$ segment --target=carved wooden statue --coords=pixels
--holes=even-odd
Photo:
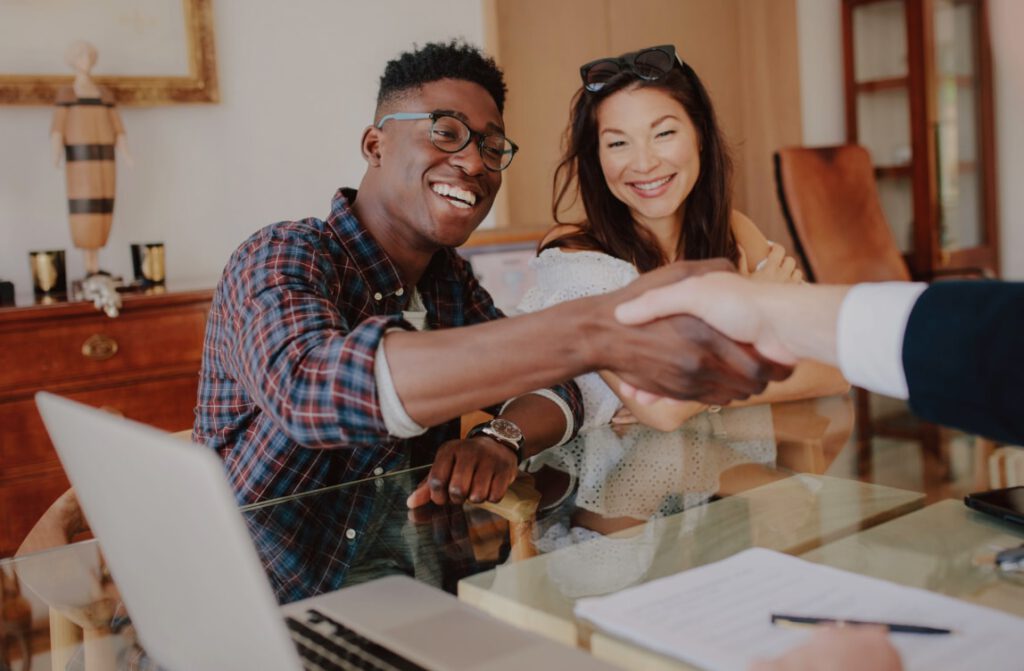
[[[96,84],[90,74],[97,60],[97,50],[90,43],[79,41],[69,47],[65,56],[66,63],[76,72],[73,84],[58,90],[51,132],[51,143],[55,164],[59,166],[62,156],[65,160],[69,218],[73,244],[84,251],[87,277],[99,273],[98,251],[106,244],[112,223],[115,193],[115,149],[130,164],[123,125],[109,90]]]

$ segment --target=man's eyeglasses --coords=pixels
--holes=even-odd
[[[485,167],[492,171],[501,171],[508,168],[519,147],[501,133],[479,133],[471,130],[467,124],[460,119],[449,114],[437,112],[428,113],[394,113],[383,116],[376,125],[379,130],[387,120],[415,120],[430,119],[432,122],[430,130],[430,141],[438,149],[447,153],[457,153],[466,147],[471,141],[475,140]]]
[[[681,68],[685,67],[683,61],[679,58],[673,45],[662,45],[627,53],[615,58],[602,58],[584,64],[580,69],[581,79],[586,90],[592,94],[601,90],[615,77],[624,72],[632,73],[643,80],[654,81],[666,76],[677,63]]]

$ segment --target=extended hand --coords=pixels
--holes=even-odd
[[[515,478],[518,470],[516,454],[509,448],[486,436],[479,436],[469,439],[448,441],[441,446],[428,476],[407,499],[407,505],[412,509],[432,502],[440,506],[449,503],[460,504],[467,500],[474,503],[486,501],[496,502],[500,501]]]
[[[656,395],[713,404],[723,404],[762,392],[768,382],[785,379],[792,372],[791,357],[783,357],[781,364],[749,345],[739,344],[698,318],[677,313],[687,312],[695,314],[692,310],[672,310],[663,308],[658,312],[634,308],[640,316],[626,321],[621,306],[616,312],[622,322],[636,325],[620,335],[616,346],[625,347],[628,355],[624,360],[605,367],[616,373],[628,384]],[[675,263],[642,276],[630,286],[608,296],[617,303],[641,296],[635,303],[646,305],[655,297],[662,297],[686,285],[689,278],[710,272],[744,281],[733,273],[714,272],[733,269],[727,261],[717,260]]]
[[[682,281],[648,291],[638,298],[622,304],[616,310],[616,317],[625,324],[642,324],[673,315],[687,314],[698,317],[729,338],[739,342],[752,344],[765,358],[784,363],[795,363],[795,357],[782,343],[776,333],[764,298],[772,289],[731,273],[712,273],[696,279]]]

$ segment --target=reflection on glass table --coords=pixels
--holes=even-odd
[[[715,420],[701,414],[675,433],[659,433],[641,426],[600,428],[534,460],[506,498],[499,504],[408,510],[404,501],[425,474],[425,467],[400,471],[248,507],[242,513],[276,596],[281,604],[393,574],[404,574],[450,592],[464,592],[467,576],[486,576],[550,557],[548,578],[566,598],[607,591],[723,557],[755,544],[799,553],[919,507],[920,494],[820,476],[850,441],[853,415],[849,398],[840,397],[723,411]],[[99,544],[92,540],[61,546],[70,536],[60,531],[68,518],[63,510],[59,516],[57,533],[43,534],[26,555],[0,562],[5,581],[3,663],[14,668],[24,665],[26,648],[37,667],[104,669],[143,659],[111,578],[104,569]]]
[[[994,564],[994,555],[1001,550],[1018,547],[1024,540],[1024,527],[973,511],[958,500],[945,500],[868,530],[823,546],[804,555],[804,559],[915,587],[919,587],[1024,617],[1024,571],[998,571]]]
[[[906,586],[921,588],[1024,618],[1024,574],[998,572],[992,564],[993,551],[1019,546],[1024,538],[1024,527],[999,520],[967,508],[961,501],[948,499],[824,545],[801,555],[801,559]],[[688,670],[693,668],[684,663],[635,646],[614,636],[595,631],[589,641],[591,654],[625,668]]]

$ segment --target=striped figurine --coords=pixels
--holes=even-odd
[[[69,219],[73,244],[85,252],[86,277],[99,273],[98,251],[106,244],[112,223],[115,194],[115,150],[130,162],[125,143],[124,128],[110,91],[96,84],[90,74],[97,60],[97,51],[89,42],[77,41],[67,49],[65,61],[76,73],[72,85],[61,87],[57,92],[56,108],[51,129],[51,143],[55,164],[59,166],[62,156],[65,161]]]

